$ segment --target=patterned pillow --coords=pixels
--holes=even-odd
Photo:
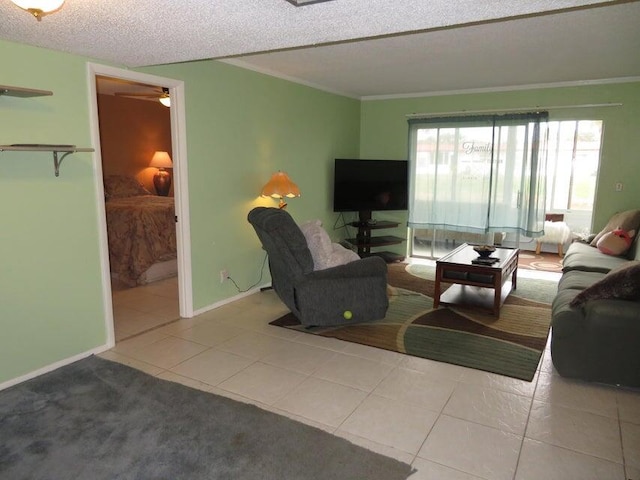
[[[145,195],[153,195],[133,177],[120,175],[109,175],[104,180],[105,198],[118,198]]]
[[[593,284],[581,292],[569,304],[573,307],[581,306],[589,300],[598,299],[613,299],[640,300],[640,261],[630,261],[611,271],[603,278],[599,281]]]

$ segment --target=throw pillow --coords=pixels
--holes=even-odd
[[[617,268],[612,270],[603,278],[599,281],[593,284],[578,294],[569,304],[573,307],[578,307],[590,300],[597,299],[613,299],[636,300],[640,299],[640,261],[630,261]]]
[[[596,247],[599,239],[607,233],[619,228],[627,231],[634,230],[637,232],[640,226],[640,209],[630,210],[614,214],[604,228],[595,236],[591,242],[592,246]]]
[[[328,234],[324,229],[320,220],[313,220],[300,225],[300,228],[307,241],[307,244],[312,256],[314,264],[314,270],[320,270],[344,264],[359,259],[359,256],[354,252],[332,242]]]
[[[618,256],[622,255],[628,251],[635,235],[635,230],[628,232],[621,229],[617,229],[603,235],[597,242],[597,248],[603,253],[609,255]]]
[[[105,197],[110,198],[118,198],[145,195],[153,195],[145,188],[133,177],[121,175],[109,175],[104,180]]]

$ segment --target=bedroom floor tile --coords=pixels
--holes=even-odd
[[[177,277],[173,277],[146,285],[133,288],[117,289],[112,290],[112,300],[114,320],[114,325],[116,340],[119,341],[163,325],[180,318],[179,309]]]

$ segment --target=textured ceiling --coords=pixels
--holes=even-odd
[[[523,18],[386,38],[246,56],[230,62],[244,67],[279,75],[332,91],[357,97],[418,94],[592,81],[608,79],[640,79],[640,2]]]
[[[108,0],[67,0],[60,11],[45,17],[39,22],[7,0],[0,0],[0,38],[77,54],[118,65],[133,67],[214,58],[236,57],[236,63],[356,97],[597,79],[640,75],[638,55],[640,14],[638,1],[548,0],[507,1],[500,0],[336,0],[297,7],[285,0]]]

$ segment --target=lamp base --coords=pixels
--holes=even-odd
[[[171,184],[171,177],[169,173],[165,170],[161,169],[153,178],[154,188],[155,186],[156,191],[159,196],[168,196],[170,190]]]

